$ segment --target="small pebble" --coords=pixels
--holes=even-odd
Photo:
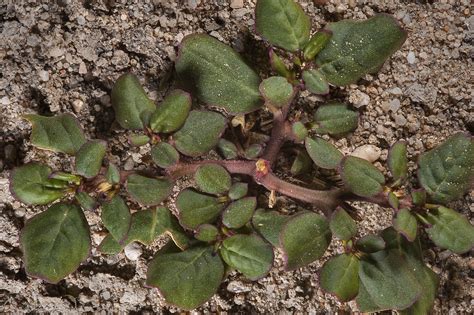
[[[15,217],[20,218],[24,217],[26,212],[24,208],[19,208],[15,210],[14,213]]]
[[[84,103],[82,100],[78,99],[77,99],[72,102],[72,106],[75,113],[80,113],[83,107]]]
[[[362,145],[354,150],[351,155],[357,157],[364,159],[372,163],[376,161],[380,157],[381,153],[381,149],[373,145]]]
[[[389,106],[390,111],[395,112],[401,107],[401,104],[399,99],[394,99],[390,101]]]
[[[369,95],[358,90],[357,90],[352,94],[350,95],[349,100],[354,106],[354,107],[359,108],[363,106],[367,106],[369,104],[370,100],[370,99]]]
[[[129,171],[133,169],[134,167],[134,162],[132,157],[130,156],[126,161],[124,164],[124,170]]]
[[[235,281],[236,280],[229,282],[229,283],[227,287],[227,291],[234,293],[240,293],[252,291],[250,290],[252,289],[248,286],[239,281]]]
[[[40,70],[38,73],[38,75],[40,79],[42,82],[46,82],[49,81],[49,72],[44,70]]]
[[[407,60],[409,64],[414,64],[416,63],[416,59],[415,54],[413,51],[410,51],[407,56]]]
[[[140,246],[136,243],[131,243],[124,248],[124,251],[125,255],[129,260],[134,261],[138,260],[138,259],[142,254],[142,250]]]
[[[394,116],[395,124],[398,126],[402,126],[406,125],[407,121],[407,119],[401,114],[397,114],[395,115]]]
[[[244,5],[243,0],[232,0],[230,4],[230,7],[233,9],[238,9],[243,7]]]

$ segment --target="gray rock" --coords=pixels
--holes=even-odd
[[[360,90],[356,90],[350,95],[349,100],[354,106],[354,107],[359,108],[363,106],[367,106],[370,102],[370,96],[365,93],[360,91]]]
[[[395,123],[398,126],[405,126],[407,122],[407,119],[401,114],[396,114],[392,117],[394,117]]]
[[[38,75],[40,79],[40,81],[45,82],[49,81],[49,72],[44,70],[40,70],[39,72],[38,70]]]
[[[382,151],[381,149],[373,145],[362,145],[354,150],[351,154],[353,156],[361,158],[366,160],[370,162],[374,162],[379,159],[380,156]]]
[[[229,282],[229,283],[227,286],[227,291],[234,293],[242,293],[251,291],[251,287],[248,286],[239,281],[234,280],[234,281]]]
[[[393,112],[396,112],[401,106],[400,100],[398,99],[394,99],[389,102],[389,110]]]
[[[124,248],[124,251],[125,255],[129,260],[133,261],[136,261],[142,255],[142,251],[141,246],[134,242],[129,244]]]
[[[84,103],[82,100],[78,99],[77,99],[73,101],[72,104],[73,109],[76,114],[80,113],[83,107]]]
[[[412,51],[410,51],[407,56],[407,60],[409,64],[415,64],[416,62],[416,57],[414,52]]]
[[[238,9],[243,7],[244,5],[243,0],[231,0],[230,7],[233,9]]]

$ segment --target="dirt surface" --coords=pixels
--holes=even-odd
[[[127,169],[143,167],[148,160],[149,146],[128,150],[125,133],[115,125],[109,95],[113,83],[123,72],[132,71],[138,75],[154,100],[160,101],[170,85],[177,46],[184,36],[196,32],[207,33],[230,44],[259,69],[265,69],[265,44],[253,35],[253,1],[224,0],[150,1],[84,1],[58,0],[54,1],[20,1],[15,4],[0,3],[0,59],[0,312],[57,312],[61,313],[111,311],[137,312],[142,311],[177,312],[176,308],[166,306],[156,290],[143,288],[146,266],[156,249],[166,241],[160,238],[151,248],[139,245],[127,248],[127,255],[102,256],[95,250],[78,271],[55,285],[27,277],[24,271],[18,240],[24,221],[45,208],[28,207],[14,200],[8,190],[8,174],[13,167],[34,160],[42,161],[57,169],[71,170],[72,160],[64,156],[33,149],[28,140],[31,126],[20,117],[26,113],[54,114],[71,111],[78,117],[90,138],[111,139],[109,159]],[[411,168],[419,153],[435,146],[448,136],[458,131],[474,131],[473,106],[474,9],[469,0],[419,1],[354,1],[330,1],[324,5],[316,5],[310,1],[299,1],[312,19],[314,32],[328,22],[346,18],[365,19],[380,11],[393,14],[410,33],[405,45],[388,61],[377,75],[368,76],[357,85],[333,90],[330,97],[351,103],[361,112],[360,126],[350,137],[332,141],[346,154],[364,145],[371,145],[359,149],[384,171],[388,146],[401,138],[408,142]],[[318,287],[318,271],[325,259],[299,270],[285,274],[278,258],[270,275],[256,282],[249,282],[234,273],[222,284],[218,294],[198,310],[212,311],[273,313],[277,311],[315,313],[340,310],[357,311],[355,303],[341,304]],[[436,249],[425,251],[427,262],[442,278],[434,312],[441,314],[465,314],[474,312],[474,261],[471,253],[460,256]],[[362,234],[389,226],[391,219],[390,210],[358,203]],[[326,99],[304,94],[291,115],[311,115],[314,108]],[[87,216],[92,232],[93,245],[97,245],[105,235],[97,213],[89,212]],[[474,209],[472,193],[451,206],[472,219]],[[307,206],[279,196],[277,206],[283,211]],[[335,241],[328,254],[341,250]],[[280,165],[289,164],[285,158],[280,158]]]

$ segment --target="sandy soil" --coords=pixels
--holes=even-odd
[[[185,35],[195,32],[206,32],[228,43],[245,56],[260,68],[264,70],[265,45],[253,35],[253,1],[196,0],[178,1],[157,0],[133,2],[109,0],[99,1],[58,0],[54,1],[22,1],[17,4],[0,4],[0,207],[0,312],[90,312],[107,311],[146,312],[177,312],[175,308],[167,307],[157,292],[143,287],[146,264],[164,240],[158,240],[154,246],[129,248],[140,256],[132,261],[123,254],[106,257],[95,251],[78,271],[56,285],[26,277],[17,238],[26,219],[41,211],[42,207],[28,207],[14,200],[8,190],[8,173],[14,167],[32,160],[42,161],[55,168],[71,169],[71,159],[33,149],[28,140],[30,127],[20,116],[26,113],[52,114],[71,111],[78,117],[90,138],[110,139],[109,159],[126,168],[141,168],[148,160],[149,147],[128,150],[124,133],[115,124],[109,94],[115,78],[127,71],[133,71],[140,77],[153,99],[160,100],[170,85],[177,45]],[[378,167],[383,170],[390,144],[401,138],[408,142],[410,160],[415,162],[419,153],[431,148],[453,133],[463,130],[474,132],[473,107],[474,8],[469,1],[347,1],[343,3],[333,0],[324,5],[316,5],[310,1],[300,1],[313,20],[313,31],[329,22],[347,18],[363,19],[380,12],[392,13],[409,32],[408,41],[375,76],[368,76],[357,85],[333,90],[330,97],[351,103],[361,114],[360,126],[350,137],[333,141],[346,154],[363,145],[370,145]],[[342,310],[356,311],[355,303],[342,304],[319,289],[317,271],[324,259],[306,268],[288,273],[282,272],[279,259],[269,277],[250,283],[234,273],[222,285],[218,294],[202,307],[200,311],[212,311],[272,313],[276,311],[314,313]],[[474,301],[474,263],[472,252],[461,256],[434,249],[425,251],[427,262],[442,278],[434,312],[441,314],[473,313]],[[389,210],[358,203],[362,235],[389,225],[391,217]],[[324,99],[306,95],[297,105],[292,115],[309,115]],[[474,210],[472,193],[451,206],[472,219]],[[105,235],[96,213],[87,213],[95,245]],[[280,196],[278,207],[292,209],[304,206]],[[340,249],[334,244],[330,252]]]

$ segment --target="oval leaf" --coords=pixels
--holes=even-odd
[[[394,181],[406,179],[408,172],[407,145],[404,141],[399,141],[391,146],[388,156],[388,165]]]
[[[222,194],[226,192],[230,189],[231,185],[231,177],[225,168],[219,165],[215,164],[206,164],[199,167],[196,172],[194,178],[199,189],[205,193],[216,194]]]
[[[355,247],[359,250],[365,253],[372,253],[380,251],[384,249],[386,244],[383,238],[377,235],[370,234],[365,236],[356,241]]]
[[[274,106],[278,108],[282,107],[288,104],[292,100],[294,93],[293,86],[288,82],[286,78],[278,76],[273,76],[275,77],[270,77],[262,81],[259,87],[260,92],[265,101]]]
[[[118,184],[120,181],[120,170],[113,164],[109,164],[106,171],[105,176],[108,183],[113,184],[111,185]]]
[[[327,169],[336,169],[343,158],[343,154],[333,145],[325,140],[321,138],[317,137],[313,139],[307,137],[305,141],[305,146],[308,153],[311,158],[316,165],[322,168]]]
[[[256,31],[273,45],[278,46],[292,52],[294,52],[305,47],[310,37],[311,22],[309,18],[304,12],[299,4],[292,0],[258,0],[255,9],[255,15]]]
[[[340,173],[343,180],[348,189],[355,194],[362,197],[370,197],[382,192],[383,187],[382,186],[385,182],[384,175],[374,166],[369,162],[360,158],[352,156],[344,157],[340,165]]]
[[[97,176],[101,168],[103,159],[106,152],[107,144],[105,141],[97,140],[93,140],[86,143],[80,148],[75,157],[75,167],[78,174],[82,176],[87,178],[91,178]]]
[[[320,71],[315,69],[310,69],[312,70],[307,70],[303,71],[302,76],[305,86],[306,89],[311,92],[315,94],[322,95],[328,94],[329,92],[329,85],[323,75]]]
[[[426,191],[433,201],[441,203],[446,203],[457,199],[470,189],[474,176],[474,141],[472,137],[466,134],[458,133],[445,140],[441,145],[434,149],[421,155],[418,162],[419,166],[418,174],[418,178],[421,185]]]
[[[341,240],[349,240],[356,235],[357,231],[357,225],[353,218],[345,211],[342,208],[338,207],[332,214],[330,221],[330,227],[332,234]]]
[[[162,168],[167,168],[172,166],[179,162],[179,154],[175,148],[171,145],[165,142],[160,142],[151,148],[151,155],[153,160],[155,164]]]
[[[467,218],[453,210],[445,207],[440,206],[437,210],[428,212],[427,219],[431,226],[432,227],[426,229],[426,231],[431,240],[438,246],[444,249],[448,249],[455,253],[460,254],[464,253],[472,249],[474,245],[474,228],[467,219]]]
[[[322,134],[339,135],[347,133],[352,131],[356,129],[358,125],[358,113],[352,110],[350,110],[346,104],[338,103],[332,103],[320,106],[316,111],[314,115],[314,120],[318,126],[315,129],[316,132]]]
[[[219,230],[214,225],[208,224],[201,224],[197,229],[194,236],[198,240],[205,242],[211,242],[216,241],[219,235]]]
[[[293,175],[295,175],[308,174],[311,170],[312,164],[312,160],[308,154],[306,150],[299,150],[297,153],[290,170]]]
[[[60,152],[74,155],[86,141],[84,134],[76,118],[69,114],[63,114],[52,117],[46,117],[38,115],[31,114],[23,116],[32,123],[32,131],[30,139],[33,145],[41,149],[50,150],[56,152]]]
[[[254,280],[261,278],[268,274],[272,266],[274,256],[272,246],[257,235],[249,235],[237,234],[224,240],[220,249],[220,253],[224,261],[231,267],[236,269],[249,279]]]
[[[196,34],[185,37],[181,43],[176,64],[176,71],[180,80],[195,93],[192,93],[203,102],[215,106],[221,107],[230,113],[234,114],[251,112],[261,107],[262,103],[258,89],[260,81],[259,76],[243,61],[242,57],[231,48],[212,37],[204,34]]]
[[[332,36],[325,48],[318,54],[316,61],[320,68],[320,70],[330,83],[339,86],[351,84],[356,82],[367,73],[374,73],[383,65],[384,61],[400,48],[406,39],[407,35],[394,18],[388,15],[380,14],[369,19],[362,21],[345,20],[328,24],[325,29],[332,32]]]
[[[47,204],[65,195],[66,193],[67,182],[49,178],[52,172],[48,166],[36,163],[30,163],[14,169],[11,173],[10,184],[10,190],[13,196],[19,200],[27,204]]]
[[[189,156],[198,156],[211,150],[217,143],[226,126],[226,119],[219,113],[207,111],[191,111],[184,125],[174,136],[176,148],[182,153]]]
[[[150,115],[155,111],[156,107],[154,103],[148,97],[136,76],[132,74],[123,74],[116,82],[111,93],[111,100],[115,113],[115,118],[122,128],[129,129],[142,129],[147,125]]]
[[[215,255],[212,246],[199,246],[188,249],[184,251],[180,251],[175,247],[166,246],[155,255],[148,268],[146,283],[149,286],[157,287],[167,302],[186,310],[192,310],[204,303],[216,293],[222,280],[224,273],[224,265],[219,255]]]
[[[359,259],[355,256],[351,254],[342,254],[331,258],[325,263],[321,270],[320,277],[320,284],[322,289],[337,296],[340,301],[344,302],[352,300],[358,293],[359,285],[359,278],[358,274],[359,266]]]
[[[157,108],[150,118],[150,126],[153,131],[159,133],[169,133],[178,130],[184,123],[189,113],[192,103],[191,95],[188,93],[181,90],[174,90],[169,94]]]
[[[219,150],[224,158],[227,159],[233,159],[237,158],[238,154],[238,151],[236,145],[231,142],[225,139],[220,138],[222,139],[219,139],[218,146]]]
[[[393,227],[401,234],[410,241],[414,241],[416,237],[417,233],[417,221],[415,217],[410,213],[409,209],[403,208],[397,212],[396,216],[393,222]]]
[[[228,195],[231,200],[237,200],[247,195],[248,189],[248,184],[246,183],[236,182],[238,183],[234,183],[229,190]]]
[[[131,215],[129,209],[122,198],[118,196],[114,196],[111,200],[102,204],[101,218],[104,225],[116,241],[121,242],[125,238],[129,230],[131,221]]]
[[[252,224],[255,230],[261,235],[275,247],[279,247],[279,239],[280,233],[290,218],[291,217],[279,214],[277,211],[267,211],[263,209],[257,209],[252,219]]]
[[[332,32],[328,30],[324,29],[314,34],[308,43],[305,47],[303,56],[306,61],[309,61],[315,57],[327,44],[332,35]]]
[[[256,207],[256,197],[246,197],[233,202],[227,207],[223,213],[222,219],[222,223],[229,228],[237,229],[242,227],[249,222],[253,214]]]
[[[82,191],[75,194],[75,198],[78,202],[82,209],[86,210],[91,211],[97,208],[99,206],[98,205],[97,201],[84,191]]]
[[[206,223],[213,223],[218,217],[224,206],[224,204],[220,203],[217,198],[199,193],[191,189],[186,189],[181,191],[177,198],[176,203],[179,213],[179,221],[181,225],[189,229],[195,229],[200,225]]]
[[[318,259],[324,254],[331,240],[331,234],[328,223],[324,217],[318,214],[312,213],[304,213],[293,217],[287,222],[280,234],[280,243],[285,255],[285,270],[291,270],[305,266]]]
[[[169,180],[164,178],[159,179],[155,178],[151,178],[143,176],[136,174],[130,174],[127,179],[127,190],[133,199],[139,203],[146,206],[156,205],[160,203],[166,199],[171,193],[173,187],[173,183]]]
[[[31,218],[26,224],[22,232],[21,241],[22,248],[24,255],[25,268],[27,273],[32,276],[44,279],[52,283],[56,283],[78,268],[81,262],[87,258],[91,249],[89,229],[85,216],[77,205],[56,203],[45,211]]]

